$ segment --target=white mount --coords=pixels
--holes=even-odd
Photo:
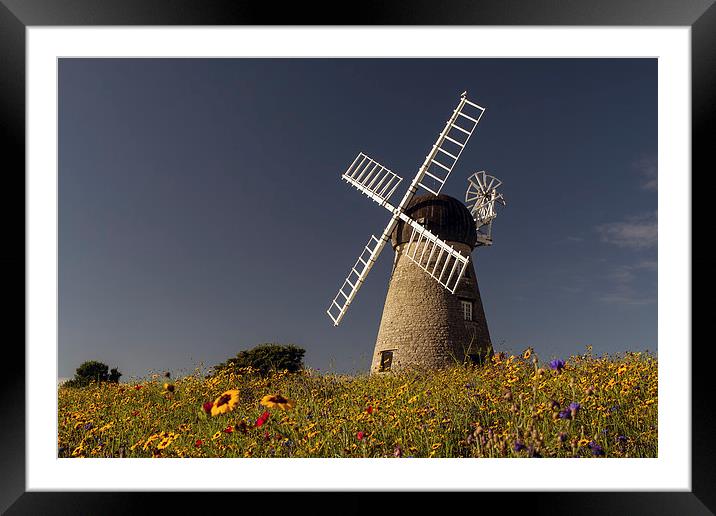
[[[399,204],[395,207],[388,201],[397,188],[402,178],[361,152],[341,177],[350,184],[393,214],[380,237],[372,235],[360,256],[327,311],[335,326],[339,324],[400,219],[411,226],[413,230],[405,252],[406,256],[419,266],[448,290],[454,293],[468,263],[469,259],[405,214],[404,210],[420,187],[435,195],[439,194],[486,109],[469,101],[464,91],[457,106],[420,167]],[[428,265],[435,256],[434,265]],[[422,250],[418,257],[417,252],[422,245]]]

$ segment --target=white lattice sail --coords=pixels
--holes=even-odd
[[[357,293],[384,246],[385,242],[373,235],[369,240],[332,302],[327,312],[333,321],[337,326],[340,322]]]
[[[375,201],[381,204],[387,202],[402,180],[402,178],[366,155],[361,151],[348,169],[342,176],[342,178]]]
[[[419,186],[431,193],[438,196],[483,115],[485,108],[471,102],[463,97],[461,101],[435,143],[424,164],[424,174],[420,181]]]
[[[450,292],[454,293],[464,273],[470,258],[465,256],[418,223],[408,218],[407,222],[412,228],[411,236],[403,251],[404,254]]]

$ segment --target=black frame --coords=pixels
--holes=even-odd
[[[4,274],[22,301],[26,298],[20,272],[25,272],[24,222],[25,117],[25,27],[43,25],[370,25],[621,25],[690,26],[692,31],[692,170],[697,167],[706,173],[716,110],[716,7],[713,0],[500,0],[428,0],[361,2],[348,10],[339,2],[332,4],[296,2],[278,7],[272,2],[181,0],[0,0],[0,128],[4,159],[10,158],[3,179],[12,183],[2,207],[5,221],[18,221],[4,226],[11,241],[23,250],[4,254],[5,270],[14,270],[16,274]],[[712,438],[715,421],[713,403],[710,397],[708,342],[698,341],[692,348],[692,492],[483,493],[469,496],[468,503],[484,503],[485,496],[512,509],[563,514],[712,514],[716,509],[714,466],[716,453]],[[5,345],[6,357],[0,394],[2,414],[0,510],[13,514],[120,514],[150,511],[150,501],[160,502],[164,511],[186,507],[188,494],[25,492],[25,350],[14,340]],[[6,318],[25,338],[24,302],[17,300],[5,309]],[[350,508],[357,513],[362,504],[349,502],[339,509],[334,502],[311,502],[310,511],[332,513]],[[365,494],[353,493],[348,497],[370,503],[370,510],[401,499],[395,496],[366,499]],[[244,494],[231,498],[232,506],[245,512],[247,499],[273,505],[270,500]],[[226,501],[230,495],[198,495],[213,509],[217,500]],[[300,504],[306,497],[291,495],[286,503]],[[427,502],[425,495],[412,493],[421,504]],[[17,206],[7,200],[21,199]]]

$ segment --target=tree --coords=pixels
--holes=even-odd
[[[122,373],[118,371],[118,369],[113,367],[110,371],[108,378],[108,382],[113,383],[119,383],[119,379],[122,375]]]
[[[235,357],[213,367],[214,373],[218,372],[225,369],[237,369],[245,367],[251,367],[258,370],[261,375],[266,375],[272,371],[278,371],[287,370],[294,373],[303,367],[303,359],[305,350],[294,345],[283,345],[275,343],[265,343],[250,349],[239,352]]]
[[[113,368],[110,373],[108,366],[102,362],[94,361],[86,361],[79,366],[75,372],[74,378],[64,383],[63,386],[74,387],[80,387],[88,385],[93,382],[99,383],[102,382],[109,382],[118,383],[119,379],[122,375],[117,368]]]

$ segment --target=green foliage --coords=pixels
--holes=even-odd
[[[208,380],[199,369],[192,375],[174,378],[172,391],[164,387],[165,380],[154,377],[135,384],[93,384],[83,389],[58,389],[58,457],[323,457],[437,457],[514,458],[520,457],[645,458],[658,456],[658,364],[656,358],[643,353],[597,358],[588,354],[566,358],[564,367],[557,370],[539,361],[532,349],[520,355],[507,357],[501,352],[479,367],[461,365],[434,372],[408,372],[353,376],[322,374],[306,369],[292,375],[279,372],[265,376],[227,369]],[[238,404],[226,413],[211,415],[205,407],[229,391],[238,391]],[[261,401],[279,395],[291,401],[291,407],[286,409]]]
[[[108,366],[102,362],[94,361],[85,361],[76,369],[74,378],[64,383],[63,386],[68,387],[84,387],[94,382],[98,383],[103,382],[118,383],[119,379],[122,375],[117,368],[113,368],[110,372]]]
[[[108,381],[112,383],[118,383],[119,379],[122,375],[121,371],[120,373],[117,368],[112,368],[110,371],[108,378]]]
[[[280,371],[287,370],[290,372],[296,372],[303,368],[303,358],[306,350],[293,345],[283,345],[275,343],[265,343],[248,350],[240,351],[237,356],[213,367],[214,373],[224,370],[236,370],[241,368],[250,367],[258,371],[261,375],[265,376],[273,371]]]

